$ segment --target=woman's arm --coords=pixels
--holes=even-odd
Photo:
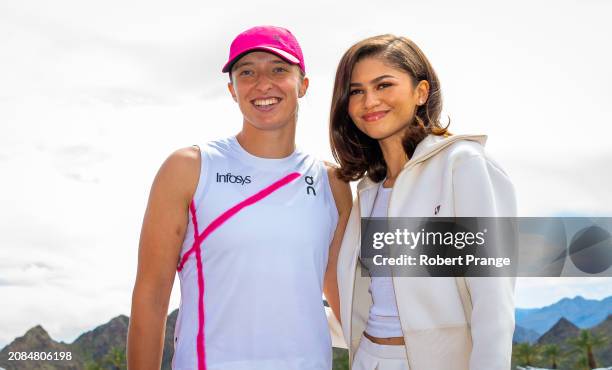
[[[170,295],[173,284],[181,247],[188,221],[188,207],[196,188],[200,170],[200,152],[196,147],[189,147],[177,151],[170,155],[160,168],[152,185],[140,235],[137,275],[133,291],[131,313],[128,332],[127,351],[128,369],[133,370],[141,370],[160,369],[161,364],[166,320]]]
[[[473,348],[470,357],[470,370],[506,370],[510,368],[512,345],[512,338],[514,330],[514,277],[467,277],[466,281],[471,295],[473,309],[471,317],[471,329]],[[482,155],[471,155],[455,164],[453,174],[453,187],[455,203],[455,216],[460,217],[516,217],[516,201],[513,186],[504,172],[492,162],[488,160]]]
[[[339,250],[350,213],[352,204],[352,196],[349,184],[337,178],[335,174],[336,167],[326,163],[328,176],[334,199],[339,215],[335,232],[330,247],[329,252],[328,263],[324,279],[324,294],[337,320],[340,321],[340,306],[337,279],[337,266]]]

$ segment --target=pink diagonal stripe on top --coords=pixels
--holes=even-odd
[[[198,235],[198,226],[194,201],[192,200],[189,208],[194,226],[194,241],[193,245],[183,256],[177,270],[181,271],[190,254],[195,252],[196,256],[196,263],[198,274],[198,329],[197,342],[198,370],[206,370],[206,360],[204,342],[204,304],[203,300],[205,287],[204,282],[203,268],[201,258],[201,244],[206,238],[210,234],[233,216],[246,207],[254,204],[263,199],[275,191],[286,185],[300,176],[298,172],[294,172],[277,181],[224,212],[210,223],[202,233]]]
[[[199,234],[198,227],[198,221],[196,215],[196,210],[194,201],[192,200],[189,207],[192,218],[192,222],[194,226],[194,240],[196,240]]]
[[[249,206],[261,200],[280,188],[284,186],[300,176],[300,173],[294,172],[277,181],[227,210],[211,222],[200,235],[196,237],[194,244],[183,256],[177,270],[180,272],[192,252],[193,253],[198,245],[212,232],[245,207]]]

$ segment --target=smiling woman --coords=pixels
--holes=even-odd
[[[237,135],[208,142],[200,146],[181,149],[172,154],[161,167],[153,184],[141,233],[138,270],[133,296],[128,341],[128,363],[130,369],[159,369],[163,329],[173,277],[178,273],[181,289],[181,302],[173,336],[174,352],[172,368],[176,370],[199,369],[251,370],[268,369],[326,370],[331,368],[331,340],[327,321],[334,316],[323,307],[322,292],[337,314],[338,300],[335,264],[341,236],[350,208],[350,187],[335,176],[335,169],[296,148],[295,137],[299,99],[305,95],[308,87],[303,55],[295,37],[286,29],[270,26],[259,26],[247,30],[238,35],[230,47],[230,56],[222,71],[230,74],[229,91],[242,113],[242,128]]]
[[[337,70],[330,119],[330,136],[333,154],[341,165],[340,174],[347,180],[361,180],[357,187],[358,193],[342,243],[337,266],[341,319],[345,340],[349,345],[349,360],[353,370],[442,370],[509,369],[513,328],[513,294],[514,280],[510,278],[403,278],[384,269],[384,274],[369,271],[360,261],[361,228],[360,217],[439,217],[516,216],[516,206],[513,187],[503,170],[484,153],[485,136],[479,135],[451,135],[439,122],[442,105],[440,84],[431,64],[415,43],[404,37],[381,35],[358,42],[343,55]],[[459,240],[452,243],[459,249]]]
[[[376,183],[386,176],[386,166],[378,139],[384,134],[380,125],[370,125],[390,113],[397,124],[384,130],[390,129],[401,142],[408,156],[412,155],[417,145],[427,134],[440,135],[449,135],[448,130],[439,122],[442,109],[442,97],[440,85],[437,75],[427,58],[414,42],[406,38],[384,35],[364,40],[352,46],[345,54],[337,68],[330,119],[330,134],[331,144],[334,155],[341,165],[341,175],[348,180],[358,180],[365,174]],[[357,117],[354,123],[351,116]]]
[[[291,64],[277,56],[263,51],[254,51],[242,57],[230,67],[231,79],[227,86],[233,98],[238,104],[245,120],[256,129],[265,131],[282,129],[291,130],[297,121],[298,99],[306,94],[309,82],[308,78],[302,77],[302,73],[299,67]]]

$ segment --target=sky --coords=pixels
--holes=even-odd
[[[3,300],[0,316],[0,348],[39,323],[57,340],[69,341],[120,314],[129,314],[137,260],[138,237],[151,183],[161,163],[175,149],[238,133],[242,123],[240,112],[227,91],[227,76],[221,73],[232,38],[246,28],[264,23],[287,27],[300,39],[311,87],[301,102],[296,144],[319,158],[332,160],[327,138],[327,125],[335,68],[343,52],[353,43],[375,34],[392,33],[409,37],[421,47],[439,74],[444,98],[444,116],[451,119],[451,132],[488,134],[487,151],[504,167],[517,189],[520,216],[612,216],[610,123],[612,115],[612,51],[608,45],[612,35],[612,3],[602,0],[560,0],[496,2],[409,1],[316,1],[302,2],[242,1],[225,2],[126,0],[86,1],[2,0],[0,6],[0,294]],[[612,278],[518,279],[515,301],[518,307],[541,307],[575,295],[598,299],[612,295]],[[178,307],[179,291],[175,283],[169,309]]]

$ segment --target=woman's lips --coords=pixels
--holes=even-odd
[[[251,102],[256,109],[260,111],[265,112],[273,110],[280,102],[282,99],[275,97],[269,97],[267,98],[260,98],[252,100]]]
[[[376,121],[384,117],[388,112],[388,110],[386,111],[380,111],[364,114],[362,117],[365,121],[370,122]]]

